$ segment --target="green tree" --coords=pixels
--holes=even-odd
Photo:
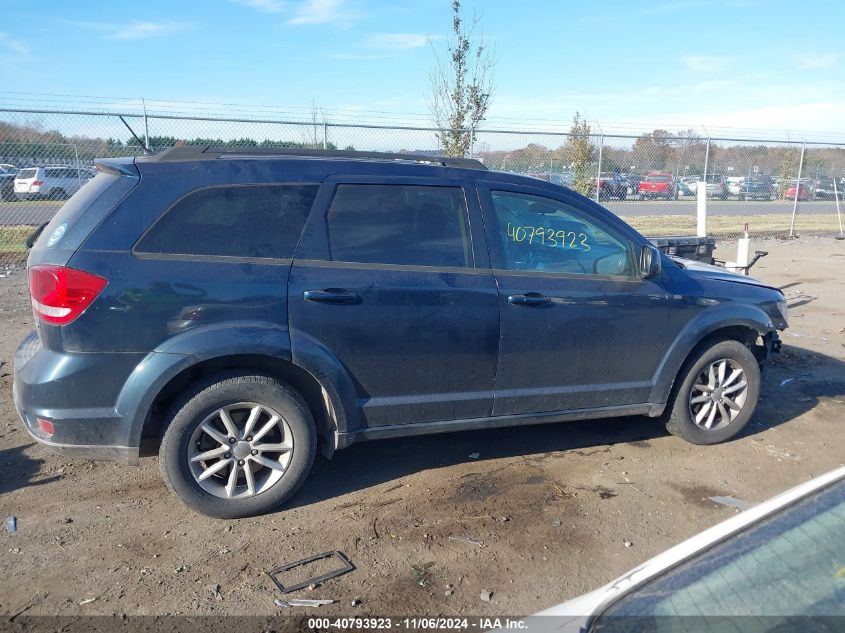
[[[634,142],[632,154],[632,161],[641,171],[652,170],[665,170],[671,161],[673,152],[673,137],[671,133],[665,130],[657,129],[652,132],[641,135]]]
[[[468,29],[463,27],[460,0],[452,0],[452,34],[447,44],[448,62],[443,62],[432,45],[435,55],[436,65],[430,77],[431,87],[428,102],[435,125],[443,131],[436,132],[441,149],[447,157],[464,157],[469,155],[477,127],[484,119],[492,100],[494,57],[480,36],[474,43],[474,33],[479,17],[474,17]]]
[[[573,174],[572,189],[588,196],[593,175],[593,163],[595,155],[595,147],[590,137],[591,129],[587,121],[581,118],[580,113],[576,112],[574,116],[568,139],[564,147],[564,154],[572,169]]]
[[[797,178],[800,157],[799,150],[795,148],[789,148],[783,154],[779,171],[778,197],[782,198],[789,187],[791,180]]]

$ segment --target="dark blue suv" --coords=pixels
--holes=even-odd
[[[760,362],[779,347],[778,331],[788,325],[782,292],[722,269],[669,258],[612,213],[569,189],[530,178],[489,171],[476,161],[398,154],[308,151],[253,152],[181,146],[153,156],[99,161],[98,175],[67,202],[34,243],[27,265],[37,329],[22,342],[15,357],[14,401],[28,431],[42,444],[79,456],[137,463],[138,457],[158,450],[162,475],[170,489],[193,509],[220,518],[267,512],[291,496],[307,475],[319,447],[326,456],[359,440],[635,414],[659,417],[671,432],[699,445],[721,442],[739,433],[754,411],[760,388]]]

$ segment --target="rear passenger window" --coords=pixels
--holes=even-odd
[[[144,253],[288,259],[292,257],[305,221],[317,192],[318,185],[247,185],[206,188],[191,193],[172,206],[139,242],[134,251]]]
[[[329,209],[327,223],[331,259],[335,261],[447,267],[471,267],[473,260],[466,216],[466,204],[463,190],[458,187],[407,185],[374,185],[344,184],[338,186]]]

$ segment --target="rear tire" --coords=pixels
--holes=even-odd
[[[756,358],[746,346],[736,340],[724,340],[701,349],[687,360],[680,371],[663,419],[670,433],[694,444],[709,445],[720,443],[735,437],[745,426],[752,416],[758,402],[760,387],[760,369]]]
[[[296,492],[308,475],[316,454],[316,430],[312,415],[304,401],[291,387],[269,376],[243,373],[227,373],[198,383],[173,405],[159,452],[159,464],[162,477],[172,493],[197,512],[217,518],[239,518],[266,513],[276,509]]]

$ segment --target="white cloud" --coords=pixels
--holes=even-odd
[[[295,10],[294,15],[288,20],[288,24],[295,25],[310,25],[333,24],[343,27],[348,27],[362,16],[349,7],[347,0],[302,0]]]
[[[804,54],[795,56],[795,60],[798,64],[800,69],[822,69],[832,67],[839,59],[840,55],[836,53],[825,53],[823,54]]]
[[[29,56],[29,48],[22,42],[13,38],[4,32],[0,32],[0,60],[9,60],[22,59]]]
[[[346,53],[332,53],[327,56],[331,59],[340,60],[370,60],[387,58],[391,55],[381,54],[368,54]]]
[[[702,55],[689,55],[681,58],[681,63],[691,70],[698,72],[715,72],[724,69],[730,61],[730,58],[724,56]]]
[[[143,40],[170,35],[193,29],[192,25],[170,21],[161,22],[135,21],[121,24],[115,23],[80,21],[66,21],[70,25],[103,33],[104,37],[108,39],[125,40]]]
[[[431,39],[440,39],[436,37],[431,37],[425,34],[417,33],[381,33],[372,35],[367,38],[367,42],[370,46],[393,50],[418,48],[426,46]]]
[[[719,92],[736,86],[737,82],[733,80],[706,80],[696,83],[691,87],[692,91],[699,93],[706,92]]]
[[[109,37],[112,39],[129,40],[146,39],[164,36],[191,29],[189,25],[173,22],[167,22],[159,23],[135,21],[116,30]]]
[[[285,10],[285,4],[278,0],[232,0],[232,2],[266,13],[279,13]]]

